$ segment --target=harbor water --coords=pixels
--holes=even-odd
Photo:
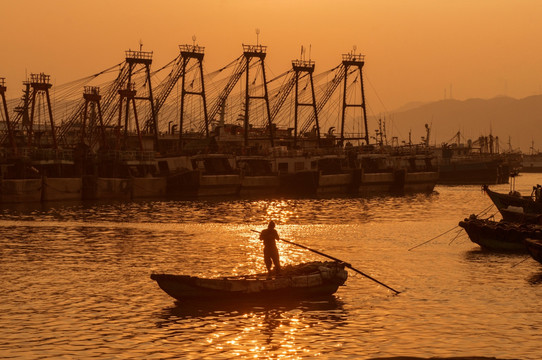
[[[76,358],[135,359],[329,358],[366,359],[397,356],[430,357],[482,356],[503,359],[540,359],[542,355],[542,266],[526,255],[482,252],[456,224],[471,214],[494,214],[490,199],[476,186],[436,186],[434,194],[397,197],[305,199],[215,199],[192,201],[151,201],[95,203],[53,203],[4,207],[0,209],[0,281],[0,357],[12,359]],[[395,296],[390,290],[351,270],[348,279],[332,298],[315,301],[284,301],[187,304],[173,300],[149,278],[153,271],[209,277],[265,271],[261,243],[253,229],[260,230],[273,218],[280,236],[342,259],[368,275],[402,292]],[[278,244],[283,265],[322,259],[319,255],[282,242]],[[516,189],[526,196],[540,180],[540,174],[525,174],[516,178]],[[509,184],[492,186],[494,190],[509,192]]]

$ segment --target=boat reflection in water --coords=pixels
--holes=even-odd
[[[346,321],[347,317],[343,301],[334,295],[329,295],[313,300],[297,300],[276,298],[272,299],[255,301],[240,301],[232,299],[223,301],[209,301],[205,302],[195,301],[175,301],[175,307],[164,308],[158,316],[162,319],[156,323],[161,327],[173,324],[178,320],[182,320],[194,318],[231,317],[248,316],[261,319],[261,315],[268,317],[274,314],[276,318],[280,318],[283,313],[297,310],[306,317],[337,322]]]
[[[210,302],[202,303],[190,302],[176,303],[175,307],[164,308],[155,316],[159,319],[154,323],[161,331],[172,336],[185,329],[187,321],[200,324],[192,330],[197,338],[208,346],[220,347],[220,344],[226,343],[230,346],[237,344],[241,350],[238,354],[258,356],[273,353],[288,356],[288,349],[293,350],[299,346],[300,339],[305,337],[317,339],[316,334],[307,334],[307,328],[317,327],[328,334],[338,334],[348,326],[349,320],[348,311],[344,309],[344,302],[333,295],[323,299],[306,301],[296,301],[276,299],[255,304],[248,302]],[[216,331],[216,323],[236,323],[241,330],[235,333],[221,332]],[[334,342],[331,338],[326,342]],[[308,354],[313,353],[307,349]],[[216,356],[220,353],[218,349]]]

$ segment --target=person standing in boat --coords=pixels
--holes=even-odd
[[[276,240],[279,240],[279,236],[275,228],[275,223],[271,220],[268,225],[268,228],[261,231],[260,236],[260,240],[262,240],[264,245],[264,259],[268,272],[271,272],[272,263],[274,266],[275,273],[279,273],[281,269],[278,250],[276,244]]]

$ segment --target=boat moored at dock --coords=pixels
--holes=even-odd
[[[236,159],[236,165],[240,172],[241,179],[240,196],[271,196],[279,194],[280,182],[279,172],[272,170],[272,161],[269,157],[261,156],[238,156]]]
[[[474,214],[469,217],[459,222],[459,226],[465,229],[471,241],[477,244],[483,249],[492,251],[509,252],[518,252],[523,253],[527,251],[525,244],[525,239],[530,238],[542,238],[542,227],[535,225],[510,223],[503,221],[496,221],[485,219],[479,219]]]

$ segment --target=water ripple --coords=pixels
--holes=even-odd
[[[2,357],[19,359],[62,358],[228,359],[235,358],[371,358],[389,356],[492,356],[500,358],[538,359],[542,334],[542,271],[538,263],[528,260],[514,267],[524,256],[483,252],[466,237],[442,236],[412,251],[408,249],[457,226],[459,219],[481,211],[491,203],[478,187],[438,187],[435,194],[402,197],[305,199],[176,201],[145,201],[129,203],[41,204],[0,210],[0,276],[3,286],[0,296],[0,351]],[[325,252],[350,263],[363,272],[403,292],[398,296],[362,275],[350,271],[348,282],[333,297],[321,301],[256,303],[178,303],[161,291],[149,277],[153,271],[206,276],[217,276],[265,271],[260,240],[251,229],[262,230],[269,219],[276,219],[280,236]],[[284,243],[278,243],[283,264],[320,259],[318,255]],[[537,181],[527,176],[521,180],[530,186]]]

